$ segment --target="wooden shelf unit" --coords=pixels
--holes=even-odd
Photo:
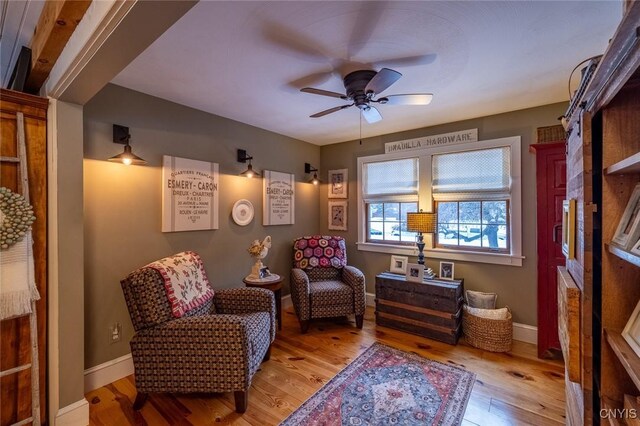
[[[605,329],[604,332],[608,343],[618,359],[635,385],[640,389],[640,359],[619,332],[616,332],[611,330]]]
[[[610,166],[605,169],[605,174],[609,175],[618,174],[627,174],[640,173],[640,152],[632,155]]]
[[[568,118],[568,198],[577,199],[576,259],[567,260],[567,269],[582,291],[581,338],[582,362],[582,382],[570,384],[581,389],[581,394],[567,391],[567,425],[589,425],[596,423],[602,408],[622,408],[625,394],[640,396],[640,360],[619,333],[625,326],[640,299],[640,257],[611,242],[635,186],[640,180],[640,53],[640,41],[636,30],[640,21],[640,0],[630,3],[617,30],[584,91],[582,98],[574,101],[578,106]],[[602,418],[600,424],[616,424],[615,420]],[[583,408],[581,417],[575,415],[575,407]]]
[[[614,243],[605,244],[608,248],[608,252],[627,262],[640,268],[640,256],[637,255],[626,250]]]

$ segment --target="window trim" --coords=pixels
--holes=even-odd
[[[510,147],[511,162],[510,233],[510,253],[498,252],[471,251],[441,247],[435,247],[433,235],[425,235],[425,257],[430,258],[518,266],[522,266],[522,204],[521,136],[508,137],[468,143],[464,144],[432,147],[416,150],[405,151],[361,157],[357,161],[357,167],[358,237],[357,250],[382,253],[418,256],[417,248],[391,244],[367,242],[366,237],[366,208],[363,196],[363,165],[370,162],[385,161],[407,158],[419,158],[418,201],[418,208],[427,211],[433,211],[434,205],[431,184],[425,186],[424,182],[432,182],[432,167],[431,156],[435,154],[450,153],[506,146]]]

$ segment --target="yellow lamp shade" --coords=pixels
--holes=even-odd
[[[414,212],[412,213],[407,213],[407,230],[411,232],[426,233],[434,233],[436,229],[436,213],[418,212]]]

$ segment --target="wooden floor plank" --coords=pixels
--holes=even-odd
[[[353,321],[313,321],[307,334],[302,335],[294,313],[290,309],[283,313],[283,327],[273,344],[271,359],[263,364],[254,378],[249,394],[249,404],[246,413],[241,415],[236,413],[232,394],[198,395],[151,395],[141,412],[134,412],[131,406],[136,394],[133,377],[129,376],[87,394],[90,405],[90,420],[92,425],[161,425],[170,424],[193,425],[277,425],[375,341],[423,356],[432,360],[461,367],[476,373],[477,378],[464,417],[463,426],[539,425],[563,424],[565,411],[563,365],[559,361],[538,359],[535,345],[515,341],[511,353],[491,353],[474,348],[466,344],[463,339],[455,346],[384,327],[377,327],[372,309],[368,308],[365,315],[364,328],[358,331]]]

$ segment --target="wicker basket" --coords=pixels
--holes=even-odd
[[[464,305],[463,314],[463,332],[468,343],[473,346],[482,349],[493,352],[507,352],[511,350],[513,330],[511,311],[509,311],[507,319],[491,319],[479,317],[468,312],[467,305]]]

